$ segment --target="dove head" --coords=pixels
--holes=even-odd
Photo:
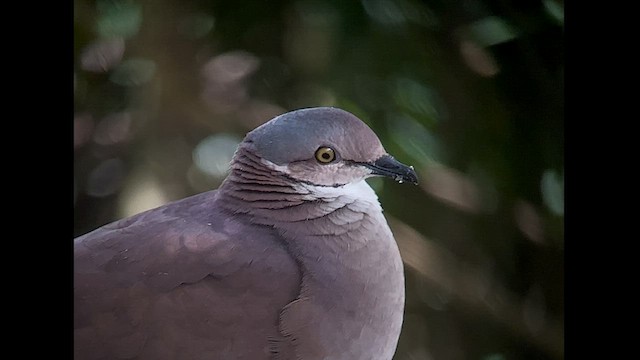
[[[261,159],[262,163],[271,169],[303,183],[319,186],[331,186],[335,187],[357,182],[371,176],[389,176],[400,182],[404,181],[417,183],[417,177],[413,168],[400,163],[387,153],[377,136],[367,125],[354,115],[341,109],[326,107],[318,107],[292,111],[276,117],[247,134],[241,146],[245,146]]]

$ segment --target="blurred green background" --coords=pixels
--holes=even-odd
[[[181,198],[219,186],[236,145],[248,131],[284,111],[311,106],[337,106],[356,114],[373,128],[389,152],[402,162],[416,166],[421,185],[397,184],[390,179],[371,179],[400,246],[406,268],[407,296],[405,322],[395,359],[564,359],[564,194],[563,1],[517,1],[307,0],[295,1],[92,1],[74,0],[74,235],[80,235],[108,222]]]

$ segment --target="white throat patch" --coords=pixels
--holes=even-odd
[[[363,178],[356,182],[350,183],[340,186],[326,186],[314,185],[309,183],[301,182],[294,186],[300,194],[307,194],[304,200],[321,200],[326,202],[330,202],[337,200],[342,203],[351,203],[367,207],[372,207],[382,210],[376,193]],[[289,175],[290,172],[287,166],[279,165],[264,159],[260,159],[266,166],[272,169]]]
[[[360,180],[360,181],[336,187],[320,186],[302,183],[296,186],[298,186],[302,192],[309,192],[308,196],[309,200],[321,200],[329,202],[337,200],[341,202],[357,204],[366,207],[372,207],[379,209],[381,209],[376,193],[374,191],[365,180]]]

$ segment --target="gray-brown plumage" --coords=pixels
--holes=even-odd
[[[369,176],[378,175],[390,176],[399,181],[417,182],[415,172],[388,155],[373,132],[355,116],[336,108],[313,108],[294,111],[275,118],[249,133],[236,151],[229,174],[219,189],[186,198],[107,225],[74,240],[74,291],[75,359],[347,359],[351,360],[392,359],[401,329],[404,302],[404,275],[398,249],[373,191],[363,180]]]

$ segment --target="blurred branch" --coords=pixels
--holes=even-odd
[[[520,299],[501,285],[485,271],[464,263],[457,259],[455,255],[420,234],[415,230],[402,222],[387,215],[391,227],[397,240],[404,263],[434,285],[448,292],[460,305],[468,307],[490,317],[496,322],[502,324],[521,337],[555,358],[560,359],[564,358],[564,330],[561,322],[555,319],[546,319],[541,326],[532,331],[526,320],[526,302]]]

